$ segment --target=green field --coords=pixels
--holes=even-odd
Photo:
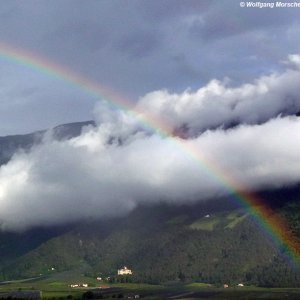
[[[214,216],[215,217],[206,218],[204,217],[192,223],[190,226],[191,229],[198,230],[213,231],[216,225],[220,223],[221,219],[220,217]]]
[[[190,224],[189,228],[195,230],[213,231],[217,228],[232,229],[241,222],[249,215],[238,211],[234,211],[228,214],[225,213],[209,215],[198,219],[191,224]]]
[[[204,283],[194,283],[186,284],[172,283],[161,285],[156,285],[133,283],[118,283],[109,285],[112,288],[101,291],[98,289],[98,294],[101,293],[102,297],[107,299],[118,298],[127,298],[133,295],[139,295],[146,299],[236,299],[240,300],[245,299],[300,299],[300,289],[282,288],[261,288],[252,286],[238,287],[230,287],[226,289],[225,288]],[[6,282],[0,283],[0,293],[20,290],[24,291],[41,290],[44,299],[81,299],[83,294],[88,291],[95,291],[96,287],[102,284],[108,285],[100,282],[93,278],[87,277],[80,274],[73,274],[70,272],[64,272],[53,276]],[[89,283],[89,288],[71,288],[69,284],[79,282]]]

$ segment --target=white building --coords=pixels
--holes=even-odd
[[[88,284],[87,283],[84,283],[80,284],[71,284],[70,286],[71,288],[75,288],[86,287],[84,288],[88,287]]]
[[[132,270],[128,269],[125,265],[124,267],[118,270],[118,275],[130,275],[134,274],[132,272]]]

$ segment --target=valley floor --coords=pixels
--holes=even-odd
[[[178,284],[160,285],[138,284],[129,283],[119,284],[110,284],[109,288],[103,289],[99,289],[99,282],[92,283],[94,279],[82,276],[81,281],[91,282],[91,287],[85,288],[71,288],[68,281],[58,281],[54,278],[33,278],[30,280],[20,280],[0,283],[0,297],[7,298],[7,293],[15,291],[21,292],[32,291],[41,291],[42,298],[50,300],[59,299],[111,299],[115,298],[132,299],[204,299],[233,299],[242,300],[266,299],[270,300],[281,299],[300,299],[300,288],[262,288],[250,286],[242,287],[232,287],[226,289],[205,284],[198,283],[190,284]],[[106,283],[104,287],[108,287]]]

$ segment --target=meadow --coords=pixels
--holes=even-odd
[[[149,299],[228,299],[235,299],[240,300],[245,299],[249,300],[254,299],[300,299],[300,289],[290,288],[263,288],[252,286],[223,288],[223,287],[202,283],[179,284],[174,282],[156,285],[137,283],[119,283],[111,284],[100,282],[95,279],[78,274],[73,274],[70,272],[64,272],[53,276],[6,282],[0,282],[0,294],[15,291],[30,291],[37,290],[42,291],[42,298],[50,300],[59,299],[101,299],[124,298],[128,299],[133,298],[138,294],[140,298]],[[69,284],[76,283],[84,283],[88,283],[88,287],[71,288]],[[100,285],[111,286],[107,289],[99,289]]]

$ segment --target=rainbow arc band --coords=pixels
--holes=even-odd
[[[234,196],[238,203],[249,211],[253,218],[267,234],[279,249],[284,249],[283,253],[293,267],[300,269],[300,244],[294,237],[284,219],[277,214],[260,199],[256,194],[249,192],[234,178],[203,153],[191,145],[191,143],[186,143],[178,137],[174,136],[172,130],[168,124],[162,120],[146,112],[135,106],[135,104],[113,90],[69,69],[42,56],[24,49],[17,48],[5,43],[0,43],[0,59],[5,60],[11,63],[22,65],[47,76],[56,78],[76,88],[83,90],[88,94],[102,101],[103,105],[107,105],[114,110],[120,110],[124,111],[131,116],[137,119],[144,128],[153,130],[197,163],[204,173],[220,183]]]

